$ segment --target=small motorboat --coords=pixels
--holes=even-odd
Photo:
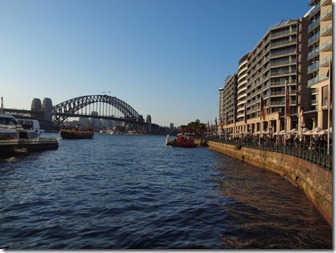
[[[177,138],[172,141],[170,141],[170,137],[168,135],[166,139],[166,144],[169,146],[177,147],[190,148],[194,148],[198,145],[195,143],[194,144],[194,139],[192,137],[188,136],[177,136]]]

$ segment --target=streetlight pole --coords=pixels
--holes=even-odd
[[[304,141],[303,137],[304,139],[303,134],[303,130],[305,127],[305,123],[303,122],[301,122],[301,142],[305,143],[304,142],[303,139]]]

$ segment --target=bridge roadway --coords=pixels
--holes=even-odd
[[[68,118],[71,117],[76,117],[95,118],[111,120],[120,121],[132,124],[146,125],[147,124],[144,120],[143,122],[134,120],[129,118],[117,117],[110,116],[94,115],[80,114],[60,113],[53,113],[56,115],[60,116],[64,116]],[[14,117],[21,118],[36,118],[42,121],[45,113],[44,111],[36,111],[19,109],[3,108],[4,113],[13,115]]]

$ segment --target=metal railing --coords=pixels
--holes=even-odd
[[[205,139],[208,141],[212,141],[226,144],[233,145],[237,147],[237,149],[241,149],[241,147],[244,147],[256,149],[263,150],[271,152],[282,153],[288,155],[294,156],[318,165],[327,169],[331,170],[332,168],[333,157],[332,154],[332,144],[328,150],[327,145],[322,145],[315,143],[310,145],[306,143],[302,142],[287,142],[285,147],[283,142],[277,142],[264,140],[259,143],[259,139],[251,140],[243,140],[240,138],[230,139],[220,139],[217,137],[206,137]]]

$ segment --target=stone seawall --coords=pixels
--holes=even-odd
[[[248,163],[257,167],[275,172],[292,183],[294,185],[301,188],[307,196],[314,204],[326,220],[332,225],[332,171],[323,168],[317,165],[296,157],[279,153],[271,152],[262,150],[243,147],[239,150],[233,145],[209,141],[208,144],[209,148],[237,159],[243,160]]]

